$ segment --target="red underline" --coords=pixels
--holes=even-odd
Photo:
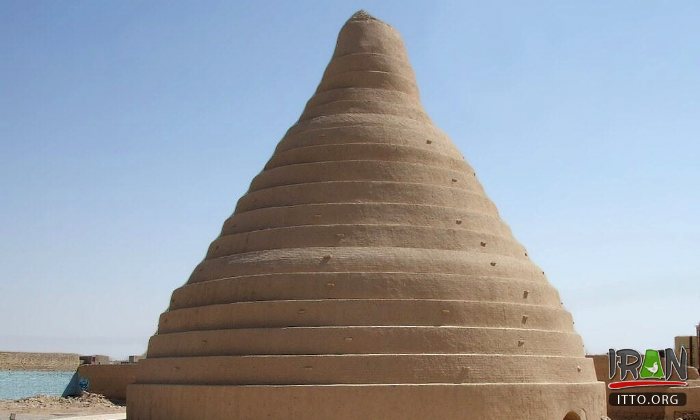
[[[626,381],[612,382],[608,384],[608,389],[619,389],[635,387],[663,386],[687,386],[687,382],[679,381],[650,380],[639,380],[635,381]]]

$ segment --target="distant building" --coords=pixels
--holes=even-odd
[[[675,350],[677,354],[680,354],[680,350],[681,346],[686,349],[688,356],[688,365],[700,369],[700,323],[696,328],[696,335],[675,337],[674,344]]]
[[[110,364],[111,360],[109,356],[103,355],[84,355],[79,357],[81,364],[92,364],[90,365],[99,364]]]

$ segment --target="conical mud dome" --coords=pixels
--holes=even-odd
[[[599,419],[604,412],[604,388],[596,379],[592,362],[584,357],[583,346],[555,290],[512,235],[467,164],[447,136],[431,123],[420,103],[416,81],[399,34],[388,25],[360,11],[342,27],[333,56],[316,91],[298,121],[284,136],[263,171],[256,177],[187,283],[173,292],[170,308],[160,318],[158,333],[150,340],[147,359],[141,363],[137,384],[129,387],[128,409],[129,419],[310,419]]]

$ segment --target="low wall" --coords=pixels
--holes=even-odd
[[[0,352],[0,371],[36,371],[73,372],[79,366],[80,362],[78,354],[64,353],[38,353],[16,352]]]
[[[687,388],[670,388],[671,392],[682,392],[686,394],[687,398],[687,404],[683,407],[666,407],[666,420],[674,420],[678,419],[685,420],[696,420],[700,419],[700,381],[692,381]]]
[[[136,376],[136,371],[138,364],[116,364],[114,365],[83,365],[78,368],[78,375],[80,379],[82,387],[88,392],[101,394],[110,399],[124,401],[126,400],[126,391],[127,385],[135,382]]]

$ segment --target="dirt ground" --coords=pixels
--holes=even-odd
[[[52,396],[38,396],[25,398],[17,400],[0,400],[0,420],[4,420],[9,419],[11,414],[15,412],[17,420],[39,420],[65,417],[120,413],[125,413],[125,406],[123,402],[111,401],[99,394],[85,393],[79,397],[69,397],[65,398]]]

